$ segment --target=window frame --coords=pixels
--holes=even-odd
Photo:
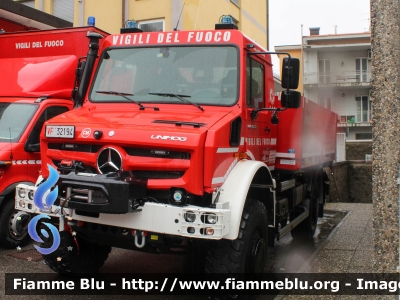
[[[246,106],[249,108],[264,108],[266,107],[265,98],[265,68],[263,64],[259,61],[253,57],[248,56],[246,60]],[[251,85],[253,76],[252,77],[253,71],[253,62],[257,63],[262,71],[261,74],[262,74],[260,91],[261,95],[257,97],[262,99],[261,103],[260,101],[261,106],[257,107],[254,106],[252,102],[253,90]],[[247,69],[249,69],[249,73],[247,73]]]
[[[162,30],[160,31],[165,31],[165,19],[154,19],[150,20],[138,21],[138,28],[142,30],[141,25],[145,25],[154,23],[158,23],[161,22],[162,24]],[[153,31],[154,32],[159,32],[157,31]],[[147,31],[147,32],[151,32],[151,31]]]
[[[371,121],[372,119],[372,102],[369,96],[367,95],[358,95],[360,96],[355,96],[355,122],[358,123],[367,123]],[[366,112],[363,107],[364,105],[363,101],[367,101],[367,108]],[[360,103],[360,110],[359,112],[358,105],[358,100]],[[366,120],[364,120],[364,114],[366,114]]]
[[[369,70],[368,61],[369,61],[368,57],[356,57],[355,60],[356,81],[356,82],[361,83],[369,82],[370,81],[368,77]],[[357,68],[357,61],[359,61],[359,68]],[[363,64],[365,61],[365,69],[363,68]]]
[[[331,83],[331,59],[318,59],[318,83]],[[327,62],[329,62],[329,71],[326,71],[327,67]],[[319,63],[323,62],[323,69],[321,72],[321,64]]]

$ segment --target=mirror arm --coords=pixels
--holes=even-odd
[[[278,54],[276,55],[284,54],[288,56],[290,60],[291,58],[291,57],[289,53],[285,52],[248,52],[247,54],[248,56],[262,54]]]
[[[278,55],[282,54],[287,55],[289,59],[287,69],[288,67],[287,77],[288,83],[290,80],[290,75],[292,72],[290,64],[291,60],[291,56],[290,53],[284,52],[248,52],[247,54],[248,56],[260,54],[274,54]],[[253,118],[254,120],[257,116],[257,112],[259,111],[254,112],[254,109],[251,113],[252,120]],[[290,90],[288,86],[286,89],[288,95]],[[254,113],[254,118],[253,116]]]
[[[286,108],[265,108],[253,109],[250,113],[251,119],[253,120],[257,118],[259,110],[260,111],[271,111],[275,112],[272,114],[275,115],[279,112],[284,111],[288,108],[284,107]]]

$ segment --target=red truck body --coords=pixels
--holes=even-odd
[[[22,183],[34,185],[41,169],[40,148],[29,149],[29,144],[39,144],[39,135],[45,121],[56,115],[70,110],[73,106],[72,97],[78,60],[87,54],[89,42],[87,36],[88,31],[105,33],[93,27],[62,29],[0,34],[0,64],[1,68],[0,79],[0,217],[0,245],[7,247],[14,247],[22,244],[30,238],[26,235],[26,227],[30,216],[13,211],[14,203],[14,191],[17,184]],[[20,222],[16,221],[18,217]]]
[[[99,249],[87,255],[67,256],[72,265],[68,271],[53,258],[63,255],[61,250],[46,258],[49,266],[60,273],[77,271],[80,261],[92,262],[92,270],[97,270],[106,258],[111,246],[151,252],[173,252],[175,248],[200,249],[207,244],[208,263],[205,268],[210,272],[262,272],[267,259],[266,247],[291,230],[294,237],[313,237],[318,216],[322,215],[326,191],[324,168],[333,163],[335,150],[337,115],[303,98],[298,109],[299,94],[286,89],[280,102],[275,96],[270,54],[238,30],[214,30],[162,32],[140,32],[111,35],[105,39],[97,68],[90,79],[90,88],[76,108],[47,122],[41,138],[42,164],[59,170],[58,200],[64,209],[51,208],[48,214],[60,218],[60,229],[63,230],[64,218],[68,218],[70,228],[77,233],[79,239],[88,239]],[[36,207],[24,208],[19,204],[33,204],[30,199],[16,196],[16,208],[35,213],[39,212]],[[34,194],[37,188],[19,185],[17,191]],[[217,252],[228,258],[226,263],[217,259]],[[43,177],[49,178],[49,170],[44,166]],[[208,244],[209,240],[220,241],[215,244]],[[290,83],[287,87],[292,88],[298,84]]]
[[[302,97],[300,108],[286,111],[280,115],[280,122],[278,128],[278,135],[276,168],[287,170],[298,170],[325,163],[335,160],[336,146],[336,133],[337,115],[331,111],[319,105],[312,101]]]

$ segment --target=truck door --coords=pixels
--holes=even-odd
[[[44,109],[44,110],[34,122],[34,125],[30,127],[30,131],[24,147],[25,151],[27,152],[28,170],[28,180],[34,182],[35,182],[38,176],[38,172],[41,166],[40,147],[40,134],[44,123],[48,120],[52,118],[69,110],[69,108],[65,106],[51,106]]]
[[[245,127],[244,129],[245,133],[245,140],[247,147],[247,153],[252,159],[262,161],[268,164],[269,158],[269,149],[271,141],[269,134],[271,130],[270,125],[271,113],[268,111],[260,111],[255,119],[253,121],[250,115],[252,110],[266,107],[265,94],[266,96],[265,81],[266,83],[265,69],[264,65],[254,56],[247,57],[246,66],[246,105],[247,107]]]

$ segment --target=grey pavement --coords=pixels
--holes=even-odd
[[[325,241],[320,245],[303,265],[298,269],[297,273],[374,273],[373,261],[374,255],[374,242],[372,226],[373,217],[372,208],[372,204],[358,203],[327,203],[324,209],[334,211],[346,211],[348,212],[338,225],[334,228]],[[398,295],[389,296],[345,295],[336,295],[332,296],[314,295],[316,296],[307,295],[301,296],[280,294],[275,298],[276,300],[287,299],[399,299]],[[262,297],[257,299],[264,299]]]
[[[298,271],[300,273],[373,273],[373,246],[374,242],[372,226],[372,204],[356,203],[328,203],[324,206],[326,210],[349,211],[343,219],[332,231],[328,237]]]
[[[372,204],[350,203],[326,203],[326,217],[319,219],[319,232],[316,236],[314,246],[309,253],[303,259],[297,255],[295,259],[301,263],[293,271],[283,264],[293,265],[290,259],[291,253],[283,257],[277,256],[274,262],[275,268],[267,271],[278,272],[319,273],[373,273],[374,241],[372,227]],[[111,272],[116,268],[120,272],[143,271],[147,269],[155,269],[161,272],[182,272],[181,259],[169,256],[154,258],[142,253],[120,249],[113,249],[113,254],[102,269],[104,273]],[[47,267],[43,265],[42,261],[34,262],[29,262],[12,258],[6,255],[16,250],[6,250],[1,254],[7,254],[2,257],[2,264],[0,264],[0,273],[3,280],[5,272],[26,271],[34,269],[36,273],[48,272]],[[310,296],[288,295],[278,295],[275,299],[387,299],[398,299],[400,296]],[[112,299],[116,299],[111,296],[96,296],[92,297],[80,296],[31,296],[27,297],[21,296],[6,296],[0,292],[0,299]],[[281,253],[288,248],[292,251],[299,252],[289,234],[276,244],[275,251]],[[163,297],[163,299],[196,299],[200,297],[176,297]],[[135,297],[135,299],[157,299],[156,295],[151,297]],[[256,299],[271,299],[271,297],[259,295]],[[129,296],[117,296],[118,299],[133,299]],[[341,216],[336,222],[330,223],[336,216]],[[333,228],[324,234],[323,229],[328,227]],[[25,248],[32,248],[31,245]],[[165,271],[161,266],[166,267]]]

